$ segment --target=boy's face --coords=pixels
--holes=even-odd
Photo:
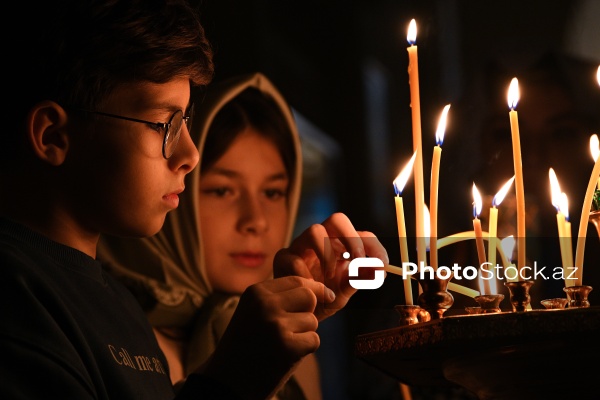
[[[70,149],[64,165],[71,183],[65,181],[65,187],[71,191],[76,220],[83,224],[82,228],[95,232],[127,236],[151,236],[161,229],[167,212],[177,207],[179,200],[178,195],[184,188],[184,178],[196,165],[199,158],[197,150],[184,123],[177,147],[169,160],[162,156],[164,133],[147,124],[108,117],[99,116],[89,120],[88,132],[82,132],[72,129]],[[190,93],[189,81],[185,78],[177,78],[165,84],[143,83],[131,84],[118,88],[99,111],[154,122],[168,122],[175,111],[182,110],[186,116]]]

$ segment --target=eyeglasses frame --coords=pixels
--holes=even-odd
[[[192,117],[193,105],[188,108],[190,110],[190,114],[186,116],[184,115],[182,110],[176,110],[170,117],[168,122],[164,123],[158,122],[153,122],[145,120],[133,118],[105,112],[82,109],[78,109],[79,111],[92,114],[118,119],[134,122],[142,123],[160,128],[164,130],[164,134],[162,148],[162,154],[165,159],[169,159],[177,146],[183,125],[184,124],[188,126],[189,121]],[[167,140],[169,136],[169,130],[172,124],[172,121],[178,112],[182,114],[182,124],[178,132],[176,132],[177,138],[176,136],[171,154],[167,155],[166,150]]]

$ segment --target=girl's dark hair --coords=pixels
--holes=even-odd
[[[295,148],[289,124],[274,100],[256,88],[247,88],[223,107],[214,118],[208,131],[201,159],[201,169],[205,170],[215,164],[218,159],[224,154],[235,139],[245,128],[252,127],[264,137],[274,143],[280,153],[289,177],[293,178],[295,174],[296,156]]]

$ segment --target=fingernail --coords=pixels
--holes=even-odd
[[[326,289],[326,293],[327,299],[329,302],[333,302],[335,300],[336,296],[334,292],[331,289],[327,288]]]

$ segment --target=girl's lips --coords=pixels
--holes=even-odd
[[[242,253],[231,253],[230,255],[236,263],[245,267],[251,268],[255,268],[260,266],[265,262],[266,256],[261,253],[244,252]]]

